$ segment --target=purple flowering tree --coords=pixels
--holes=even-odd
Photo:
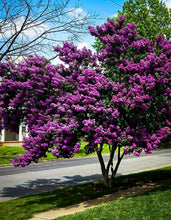
[[[140,40],[136,30],[135,24],[130,24],[124,25],[125,17],[121,15],[116,24],[112,19],[102,25],[95,28],[89,27],[90,33],[101,41],[103,46],[100,53],[94,54],[89,50],[85,48],[78,50],[77,47],[66,42],[61,46],[54,47],[63,64],[55,66],[49,63],[44,57],[34,56],[30,56],[23,62],[16,65],[8,61],[4,63],[0,63],[0,74],[2,78],[2,82],[0,87],[1,129],[6,128],[14,130],[19,123],[23,121],[27,124],[29,132],[29,137],[24,138],[23,146],[26,151],[21,157],[16,157],[12,162],[14,166],[24,166],[28,165],[32,162],[36,162],[42,157],[46,157],[46,153],[50,152],[58,158],[61,157],[68,158],[72,157],[79,151],[81,140],[86,141],[85,152],[89,154],[96,151],[100,163],[105,185],[110,186],[113,184],[115,175],[122,159],[124,155],[132,153],[138,157],[143,150],[146,154],[151,154],[153,150],[156,150],[160,142],[170,135],[170,128],[169,115],[171,114],[170,105],[170,99],[171,93],[169,75],[171,67],[171,46],[170,42],[158,35],[155,42],[144,38]],[[105,164],[103,158],[103,149],[108,146],[110,153],[108,163]],[[118,150],[115,165],[114,164],[114,157],[116,150]],[[120,150],[124,145],[124,152]]]

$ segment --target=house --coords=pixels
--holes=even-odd
[[[27,129],[24,123],[22,123],[18,128],[18,132],[11,132],[8,130],[3,129],[0,134],[0,146],[21,146],[23,142],[23,137],[27,136],[28,135],[27,130]]]

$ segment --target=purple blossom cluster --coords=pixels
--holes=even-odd
[[[1,128],[14,130],[23,120],[28,127],[29,137],[24,139],[23,147],[26,151],[21,157],[17,157],[12,161],[15,166],[25,166],[29,164],[33,161],[36,162],[42,157],[46,157],[46,153],[50,152],[58,158],[61,157],[69,158],[74,156],[79,151],[81,139],[85,140],[87,144],[85,147],[86,152],[90,153],[98,149],[105,144],[119,146],[124,146],[124,153],[127,154],[133,153],[135,156],[139,156],[141,152],[150,153],[157,148],[161,141],[170,135],[170,124],[169,117],[171,113],[170,108],[170,104],[171,90],[169,84],[169,75],[171,68],[171,45],[169,41],[165,40],[159,35],[155,42],[143,38],[140,41],[137,33],[135,24],[130,24],[124,25],[125,17],[121,16],[116,23],[110,18],[108,22],[95,28],[89,27],[91,34],[99,39],[102,43],[101,52],[93,54],[90,50],[84,48],[80,50],[75,46],[66,42],[62,46],[58,46],[54,48],[60,59],[65,63],[56,66],[49,63],[44,57],[34,56],[30,56],[23,62],[16,65],[8,61],[4,63],[0,63],[0,75],[2,78],[2,82],[0,86],[0,106]]]

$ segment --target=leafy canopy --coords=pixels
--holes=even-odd
[[[144,37],[150,39],[156,39],[154,38],[158,35],[156,34],[162,34],[166,39],[170,40],[171,38],[171,25],[170,27],[171,21],[171,9],[168,9],[164,2],[159,0],[128,0],[124,2],[123,6],[122,11],[118,11],[120,16],[122,14],[126,16],[127,23],[135,23],[137,27],[137,31],[141,38]]]

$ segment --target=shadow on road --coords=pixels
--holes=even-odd
[[[55,190],[62,187],[65,187],[73,185],[86,183],[96,181],[102,180],[102,175],[98,174],[94,174],[96,175],[86,176],[77,175],[73,176],[64,176],[61,178],[47,179],[43,179],[29,180],[29,181],[19,185],[17,185],[14,187],[4,187],[0,194],[1,200],[7,200],[2,198],[8,197],[9,199],[16,198],[24,197],[30,195],[32,195],[44,192]]]

